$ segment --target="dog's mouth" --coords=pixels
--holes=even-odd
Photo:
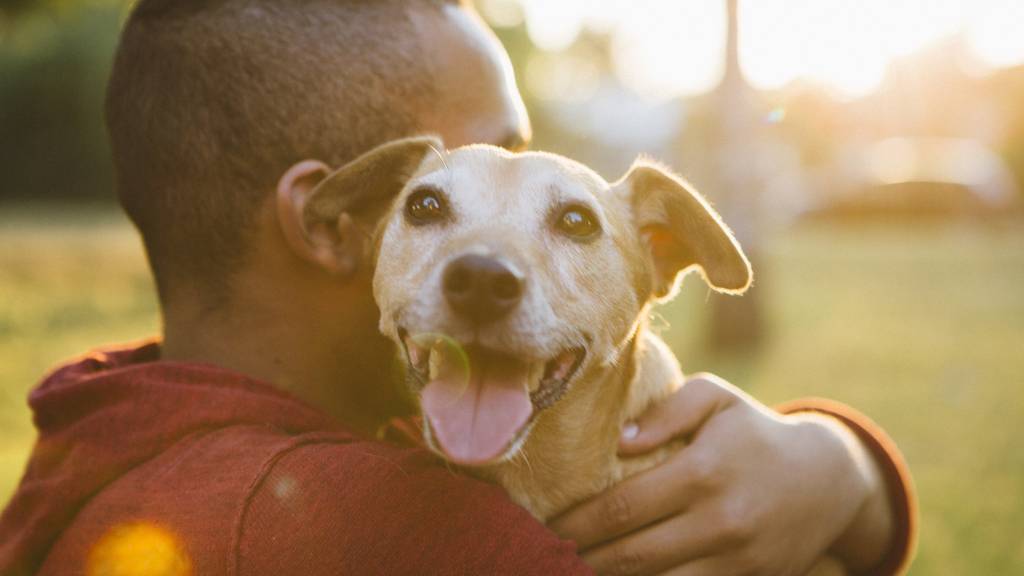
[[[554,404],[564,395],[586,356],[586,347],[568,348],[551,359],[538,361],[520,358],[475,344],[463,346],[447,337],[434,334],[410,335],[403,330],[400,335],[405,351],[413,386],[419,394],[424,417],[433,441],[449,460],[459,464],[477,466],[495,461],[512,451],[523,441],[537,415]]]

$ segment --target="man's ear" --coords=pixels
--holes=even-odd
[[[652,259],[654,276],[652,295],[659,300],[673,297],[682,276],[691,270],[698,270],[711,289],[728,294],[742,294],[749,286],[753,277],[750,264],[731,232],[703,197],[681,179],[655,164],[638,159],[621,180],[613,185],[627,195],[632,206],[635,224]]]
[[[304,160],[290,167],[279,180],[276,193],[276,204],[278,219],[287,242],[296,254],[334,274],[350,276],[368,256],[369,238],[378,221],[386,212],[392,201],[429,152],[444,150],[442,142],[435,137],[414,137],[389,142],[375,148],[333,172],[325,163],[313,160]]]

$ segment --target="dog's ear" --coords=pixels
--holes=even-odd
[[[667,299],[673,296],[682,277],[691,270],[698,270],[708,285],[716,291],[731,294],[742,294],[751,284],[752,272],[748,260],[728,228],[707,201],[687,183],[667,170],[649,161],[637,160],[623,178],[612,186],[627,195],[633,211],[634,222],[649,252],[653,265],[652,295],[658,299]]]
[[[296,253],[333,273],[347,275],[353,273],[360,262],[368,257],[369,238],[378,222],[410,177],[418,168],[427,154],[444,150],[442,142],[435,137],[424,136],[396,140],[380,145],[333,172],[322,162],[306,160],[291,167],[279,180],[277,192],[278,219],[287,242]]]

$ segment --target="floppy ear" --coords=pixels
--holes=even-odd
[[[649,252],[653,265],[652,295],[658,299],[668,299],[674,295],[680,278],[695,268],[713,290],[730,294],[742,294],[749,286],[752,279],[750,264],[729,229],[705,199],[680,178],[653,163],[638,159],[615,187],[623,187],[633,208],[634,222]]]
[[[391,141],[375,148],[336,170],[330,171],[323,163],[307,160],[294,165],[279,180],[277,194],[279,221],[288,243],[297,254],[333,273],[351,274],[366,254],[370,234],[393,200],[422,162],[425,156],[433,150],[439,153],[444,150],[443,142],[433,137],[415,137]]]

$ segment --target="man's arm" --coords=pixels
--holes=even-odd
[[[642,453],[674,437],[689,437],[689,444],[658,467],[633,477],[551,523],[556,532],[577,542],[586,560],[601,574],[634,574],[803,573],[826,551],[839,555],[848,569],[875,574],[895,574],[904,568],[913,546],[913,500],[908,475],[884,472],[894,466],[906,471],[894,446],[874,441],[882,434],[876,427],[854,426],[869,421],[835,405],[792,405],[785,408],[799,413],[784,416],[767,408],[734,387],[712,376],[695,376],[679,392],[644,415],[631,438],[624,438],[621,449],[624,454]]]
[[[299,447],[279,458],[254,487],[239,529],[237,549],[238,574],[298,573],[311,575],[348,573],[357,574],[592,574],[575,552],[575,546],[562,540],[507,498],[500,488],[453,473],[432,456],[421,450],[406,450],[367,441],[351,445],[316,443]]]

